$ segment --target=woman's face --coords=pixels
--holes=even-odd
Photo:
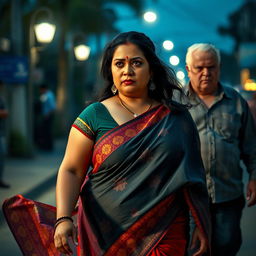
[[[116,87],[121,94],[132,97],[139,97],[145,95],[147,95],[148,91],[148,85],[151,75],[148,61],[146,59],[142,51],[135,45],[131,43],[127,43],[117,47],[113,55],[111,66],[112,75],[113,77],[113,81]]]

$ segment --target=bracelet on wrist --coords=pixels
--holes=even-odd
[[[72,217],[68,216],[63,216],[58,218],[57,218],[55,223],[56,223],[62,220],[66,219],[71,221],[72,223],[73,221]]]
[[[60,223],[66,221],[64,220],[68,220],[72,222],[73,224],[73,219],[69,216],[64,216],[57,218],[57,220],[55,222],[54,228],[56,229],[56,228]]]

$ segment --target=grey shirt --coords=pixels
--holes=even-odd
[[[189,110],[195,122],[199,132],[201,144],[201,153],[205,168],[208,191],[213,203],[218,203],[228,201],[237,198],[243,194],[243,185],[242,181],[243,171],[240,165],[242,159],[249,173],[249,180],[256,180],[256,129],[254,126],[253,119],[247,103],[241,96],[241,95],[232,88],[223,86],[219,84],[219,89],[214,103],[209,109],[204,103],[188,86],[185,89],[192,107]]]

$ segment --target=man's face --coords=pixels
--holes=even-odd
[[[216,56],[211,52],[201,51],[197,50],[192,53],[191,63],[188,65],[186,67],[191,84],[192,88],[197,94],[202,95],[213,95],[216,91],[218,87],[219,73],[219,65]]]

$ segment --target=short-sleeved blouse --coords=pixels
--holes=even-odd
[[[107,109],[103,104],[99,102],[95,102],[90,105],[84,109],[74,122],[72,126],[76,128],[86,136],[91,139],[97,142],[100,137],[104,135],[104,134],[118,125],[114,119],[112,117]]]

